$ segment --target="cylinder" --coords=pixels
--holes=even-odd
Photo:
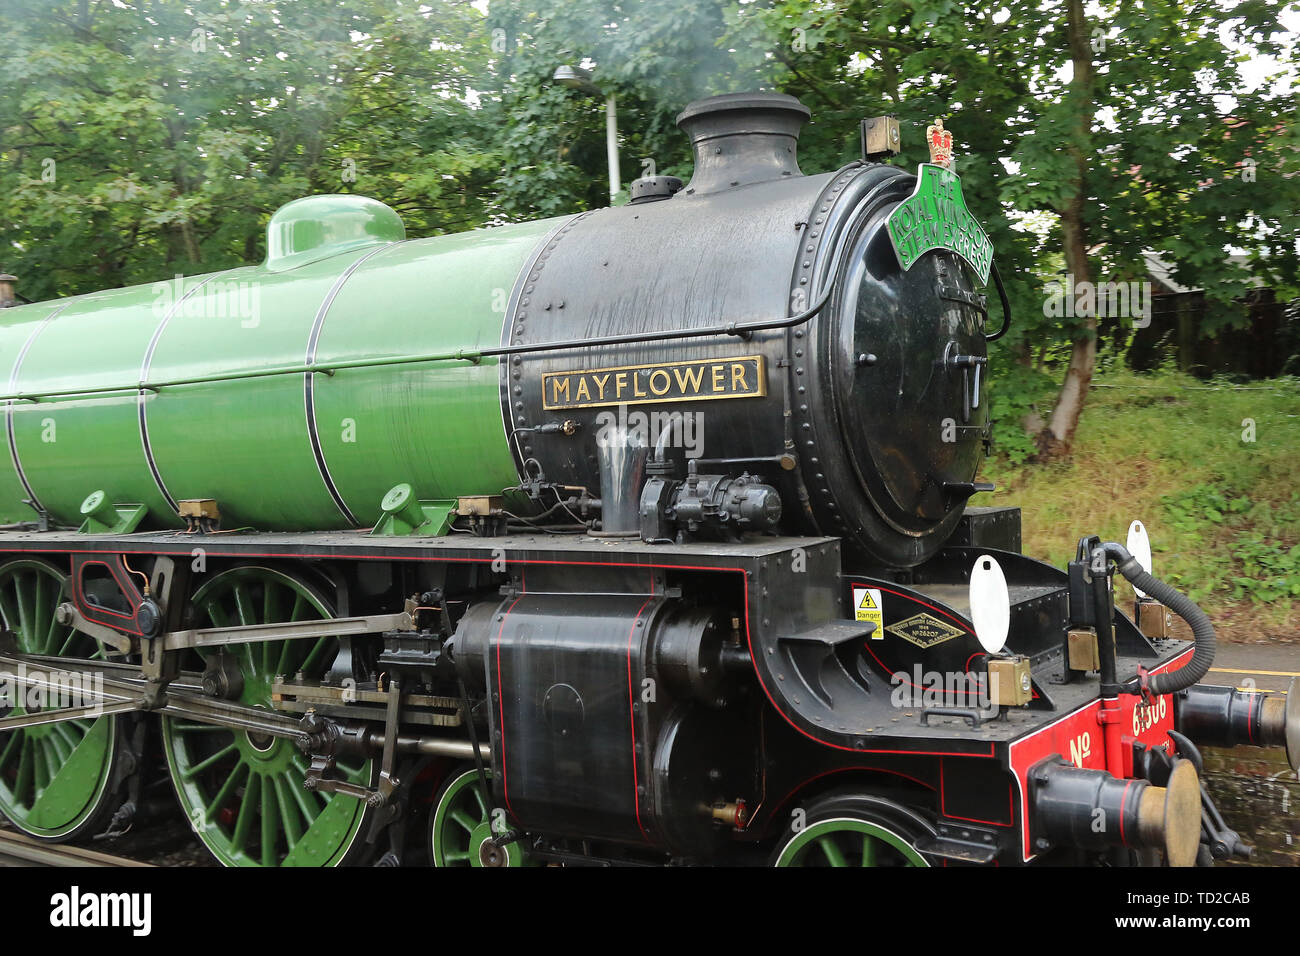
[[[1294,771],[1300,763],[1300,698],[1297,694],[1297,683],[1294,679],[1287,694],[1268,694],[1226,686],[1197,684],[1178,692],[1174,697],[1176,727],[1196,743],[1231,748],[1244,745],[1285,748],[1288,762]]]
[[[1037,844],[1098,849],[1119,847],[1163,849],[1169,866],[1194,866],[1201,833],[1201,802],[1199,780],[1191,761],[1177,760],[1166,787],[1157,787],[1145,780],[1121,779],[1101,770],[1080,769],[1058,757],[1043,762],[1031,769],[1031,831]]]
[[[643,433],[612,424],[597,439],[601,505],[601,534],[608,536],[624,536],[633,537],[639,534],[639,504],[640,492],[645,480],[648,443]]]

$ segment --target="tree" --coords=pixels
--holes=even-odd
[[[0,64],[0,189],[8,198],[1,227],[4,268],[19,273],[28,298],[43,298],[162,278],[174,273],[212,271],[260,258],[266,220],[278,205],[313,192],[367,192],[400,211],[413,235],[479,226],[486,218],[491,183],[502,162],[494,152],[494,131],[475,122],[470,95],[487,84],[490,51],[481,13],[467,4],[437,0],[418,5],[367,0],[243,3],[232,0],[82,0],[76,3],[4,5],[8,49]]]
[[[673,120],[690,99],[760,87],[793,93],[814,110],[799,147],[804,169],[831,169],[858,157],[857,119],[892,112],[905,130],[901,166],[913,167],[928,156],[920,133],[938,116],[953,133],[964,191],[989,233],[1016,315],[1011,333],[993,348],[1004,360],[991,386],[1000,445],[1033,450],[1005,421],[1028,410],[1048,372],[1062,385],[1041,442],[1048,452],[1065,453],[1081,413],[1098,350],[1098,315],[1051,315],[1044,283],[1064,271],[1079,281],[1145,281],[1142,253],[1152,249],[1219,304],[1215,321],[1234,321],[1228,306],[1252,278],[1268,281],[1284,299],[1296,295],[1300,129],[1280,121],[1298,106],[1295,76],[1249,91],[1240,78],[1243,55],[1283,53],[1275,2],[1248,0],[1222,10],[1216,0],[1011,0],[966,3],[953,0],[491,0],[486,12],[464,0],[59,0],[47,5],[0,0],[11,44],[0,64],[0,188],[9,199],[0,228],[4,269],[20,273],[27,296],[43,297],[226,267],[260,257],[264,222],[279,204],[312,192],[364,191],[399,209],[412,236],[578,211],[606,203],[603,103],[550,81],[561,63],[590,65],[601,88],[618,95],[623,181],[649,171],[690,176],[690,149]],[[1226,247],[1246,251],[1244,267],[1229,261]]]
[[[1019,210],[1049,211],[1057,215],[1066,269],[1083,299],[1088,281],[1146,281],[1142,252],[1153,249],[1175,264],[1181,281],[1203,287],[1219,306],[1220,321],[1233,321],[1232,300],[1244,293],[1252,274],[1285,290],[1296,286],[1297,264],[1294,230],[1285,227],[1300,204],[1295,131],[1282,128],[1277,118],[1293,114],[1297,102],[1294,76],[1289,89],[1263,88],[1249,93],[1240,71],[1241,52],[1280,54],[1278,7],[1253,1],[1225,8],[1210,0],[1153,0],[1100,3],[1090,18],[1079,0],[1012,7],[1012,17],[1040,18],[1040,42],[1027,46],[1022,61],[1034,95],[1022,105],[1032,122],[1010,157],[1020,167],[1003,192]],[[1098,316],[1075,307],[1073,320],[1060,325],[1071,341],[1065,379],[1040,444],[1049,456],[1068,453],[1096,362]],[[1249,189],[1242,175],[1245,160],[1261,157],[1270,177],[1268,189]],[[1248,250],[1249,271],[1229,262],[1229,246]]]

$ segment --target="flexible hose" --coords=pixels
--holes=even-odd
[[[1113,541],[1102,546],[1110,557],[1115,560],[1118,570],[1133,586],[1166,606],[1186,622],[1192,629],[1195,646],[1191,661],[1175,671],[1158,674],[1150,679],[1149,687],[1152,694],[1159,695],[1174,693],[1197,683],[1207,674],[1214,660],[1217,642],[1213,626],[1206,614],[1189,598],[1144,570],[1139,561],[1130,554],[1125,547]],[[1136,678],[1125,687],[1127,692],[1137,692],[1139,688]]]

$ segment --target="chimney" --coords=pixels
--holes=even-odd
[[[677,124],[690,138],[694,154],[694,174],[683,194],[698,196],[758,182],[802,175],[797,162],[797,142],[801,128],[811,115],[809,109],[792,96],[765,91],[719,95],[692,102],[677,116]]]

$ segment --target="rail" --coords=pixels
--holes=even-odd
[[[40,841],[12,831],[0,830],[0,866],[29,866],[122,867],[151,867],[151,864],[66,844],[54,844]]]

